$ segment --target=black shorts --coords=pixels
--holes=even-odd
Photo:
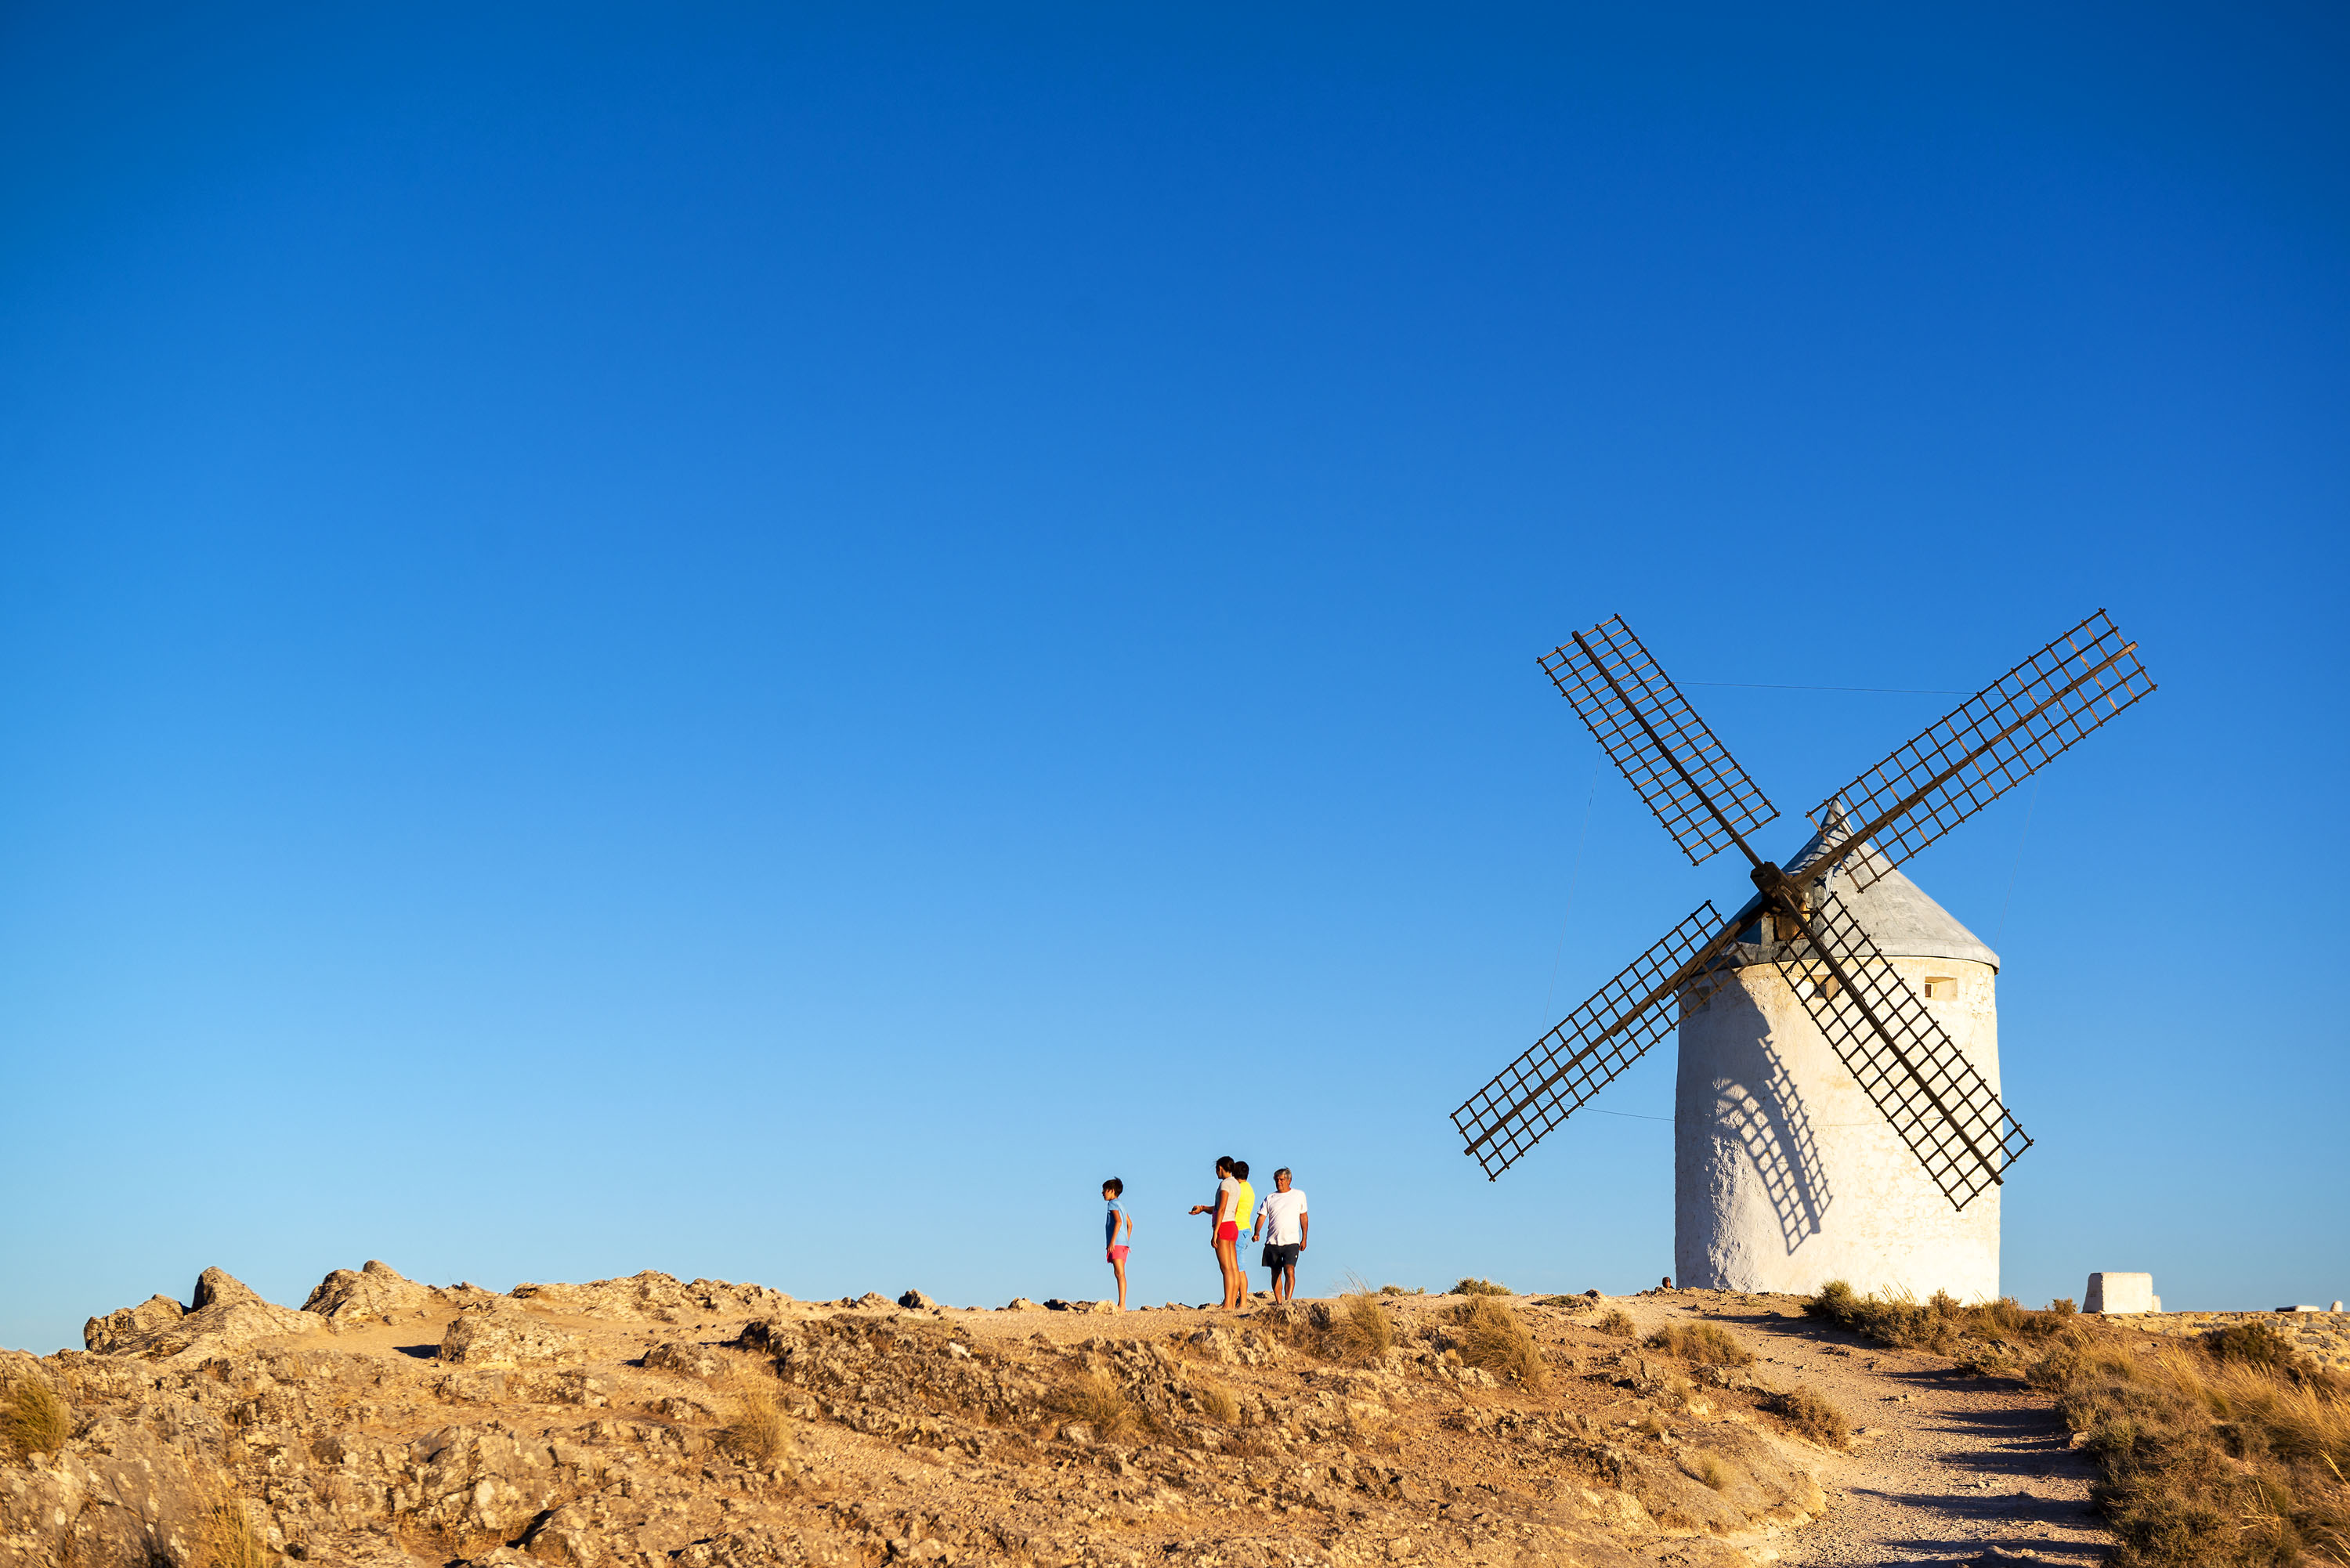
[[[1301,1252],[1301,1244],[1281,1244],[1266,1243],[1262,1253],[1262,1266],[1269,1270],[1294,1268]]]

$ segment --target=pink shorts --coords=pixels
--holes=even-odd
[[[1120,1244],[1107,1247],[1109,1260],[1118,1262],[1123,1262],[1128,1254],[1129,1249],[1128,1245]]]
[[[1238,1233],[1237,1221],[1226,1221],[1218,1226],[1216,1236],[1217,1241],[1236,1241]]]

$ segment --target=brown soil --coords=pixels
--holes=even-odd
[[[513,1299],[416,1286],[386,1271],[369,1305],[298,1314],[320,1326],[234,1345],[204,1344],[194,1314],[153,1352],[15,1358],[71,1403],[78,1434],[61,1452],[0,1465],[0,1565],[102,1562],[142,1552],[149,1568],[206,1568],[224,1493],[240,1501],[262,1554],[322,1563],[645,1564],[647,1568],[890,1562],[1271,1564],[1388,1562],[1676,1565],[1975,1561],[1993,1543],[2082,1563],[2105,1539],[2085,1510],[2087,1471],[2040,1397],[1951,1376],[1934,1358],[1870,1350],[1796,1317],[1792,1300],[1676,1293],[1612,1301],[1511,1302],[1540,1349],[1539,1391],[1463,1364],[1457,1297],[1384,1297],[1396,1346],[1370,1366],[1335,1362],[1311,1310],[986,1311],[761,1301],[755,1318],[693,1312],[745,1299],[745,1289],[648,1277],[582,1287],[522,1287]],[[1748,1368],[1700,1367],[1596,1327],[1617,1307],[1648,1331],[1677,1318],[1712,1317],[1765,1358]],[[1830,1396],[1866,1432],[1848,1457],[1794,1437],[1774,1413],[1774,1394],[1802,1381]],[[787,1447],[763,1454],[743,1434],[745,1389],[782,1407]]]

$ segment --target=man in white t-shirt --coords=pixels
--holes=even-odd
[[[1262,1264],[1271,1272],[1273,1294],[1277,1302],[1294,1298],[1295,1264],[1306,1243],[1310,1224],[1305,1193],[1293,1189],[1291,1170],[1284,1168],[1274,1172],[1275,1190],[1264,1196],[1259,1205],[1251,1239],[1263,1239]]]

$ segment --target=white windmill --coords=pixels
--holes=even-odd
[[[2105,612],[2099,611],[1852,782],[1813,813],[1816,832],[1784,868],[1756,855],[1746,836],[1779,815],[1618,618],[1575,637],[1540,662],[1694,865],[1733,844],[1749,858],[1756,895],[1726,921],[1706,902],[1453,1113],[1469,1153],[1494,1178],[1679,1023],[1681,1048],[1676,1106],[1676,1272],[1685,1285],[1806,1292],[1836,1276],[1869,1288],[1997,1294],[2000,1183],[2030,1141],[2000,1100],[1994,985],[1998,958],[1896,867],[2155,687]]]

